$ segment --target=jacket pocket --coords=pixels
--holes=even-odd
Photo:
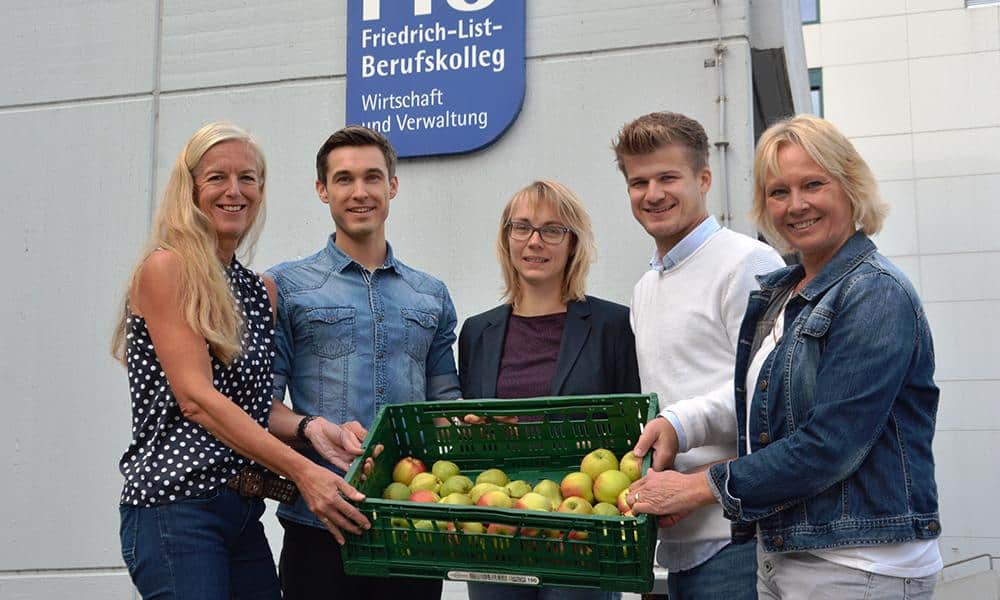
[[[405,330],[405,344],[406,352],[413,358],[421,363],[425,361],[437,327],[438,321],[437,316],[430,312],[414,309],[402,308],[401,313],[403,318]]]
[[[827,334],[831,321],[831,316],[819,307],[810,313],[804,323],[801,329],[802,335],[808,336],[814,338],[822,338]]]
[[[351,307],[333,307],[329,308],[313,308],[308,310],[306,314],[311,345],[315,353],[326,358],[338,358],[351,353],[355,350],[355,325],[356,321],[355,308]]]

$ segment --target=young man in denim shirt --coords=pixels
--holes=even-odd
[[[409,267],[395,258],[385,236],[385,222],[398,188],[395,151],[383,135],[363,127],[349,126],[331,135],[318,152],[316,192],[330,210],[336,228],[325,248],[310,257],[277,265],[267,272],[278,288],[278,322],[274,368],[274,396],[281,400],[288,388],[294,411],[302,416],[297,429],[308,456],[336,471],[334,464],[352,460],[343,448],[351,447],[349,442],[341,444],[342,461],[332,460],[330,440],[337,442],[355,432],[359,438],[385,404],[456,398],[461,395],[452,349],[457,316],[447,289],[441,281]],[[282,504],[277,511],[285,532],[279,568],[284,598],[292,600],[363,597],[440,598],[440,580],[384,579],[345,576],[338,543],[326,528],[337,528],[332,522],[320,523],[301,499],[294,504]]]

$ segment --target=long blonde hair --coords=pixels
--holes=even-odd
[[[561,302],[584,300],[587,273],[597,253],[590,218],[582,203],[570,189],[555,181],[542,180],[534,182],[516,193],[507,204],[501,214],[496,244],[496,250],[504,280],[503,298],[507,303],[518,302],[523,291],[518,273],[511,259],[508,223],[517,205],[524,202],[532,209],[540,205],[546,205],[554,209],[565,226],[571,230],[571,253],[563,275],[561,290]]]
[[[242,353],[241,342],[244,325],[230,288],[225,269],[217,254],[218,239],[211,219],[199,209],[195,198],[193,173],[205,153],[218,143],[233,140],[245,142],[257,157],[260,187],[260,203],[251,223],[238,242],[238,253],[248,261],[252,255],[265,219],[265,197],[266,165],[264,156],[256,142],[246,131],[230,123],[214,122],[201,127],[189,140],[175,162],[154,220],[147,243],[131,273],[123,299],[121,315],[112,338],[112,356],[125,363],[128,309],[128,300],[135,291],[144,263],[150,254],[158,249],[170,251],[180,258],[181,270],[180,285],[182,309],[185,319],[192,329],[205,338],[212,354],[227,365]]]

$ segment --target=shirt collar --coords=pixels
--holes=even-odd
[[[353,259],[339,248],[336,244],[336,233],[333,233],[329,238],[326,251],[333,264],[333,268],[338,272],[343,272],[346,268],[353,264],[364,271],[365,267]],[[386,257],[384,262],[380,269],[397,269],[397,263],[390,243],[386,242]]]
[[[651,269],[660,272],[672,270],[696,251],[715,233],[720,230],[721,226],[713,215],[710,215],[665,254],[662,258],[655,252],[649,263]]]
[[[877,249],[874,243],[859,229],[837,251],[832,259],[822,267],[819,273],[799,291],[800,295],[810,301],[852,271],[858,264],[871,256]],[[774,290],[794,285],[806,275],[802,264],[795,264],[770,273],[756,276],[762,290]]]

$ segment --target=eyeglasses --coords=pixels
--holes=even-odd
[[[563,226],[553,225],[546,225],[539,227],[535,227],[528,223],[521,221],[508,221],[506,225],[509,231],[510,238],[517,241],[526,241],[530,239],[535,232],[538,232],[542,241],[547,244],[552,245],[557,245],[563,242],[567,233],[573,231]]]

